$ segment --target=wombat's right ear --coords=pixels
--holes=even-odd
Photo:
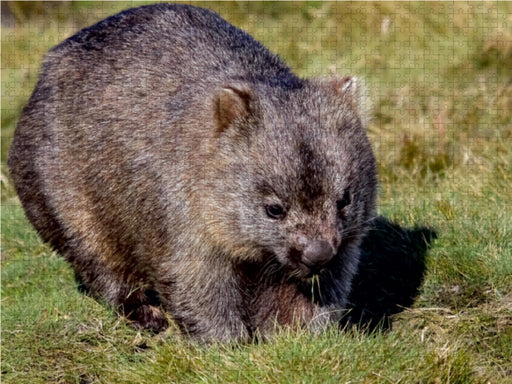
[[[335,78],[323,79],[321,80],[324,85],[334,90],[338,97],[345,105],[349,105],[359,118],[363,126],[367,128],[368,122],[368,112],[369,108],[368,103],[367,90],[362,79],[351,76],[346,76],[342,78]]]
[[[218,123],[217,130],[218,135],[222,134],[234,121],[241,119],[249,115],[251,108],[251,102],[254,97],[252,90],[244,84],[244,85],[231,86],[222,88],[217,94],[215,102],[215,115]]]

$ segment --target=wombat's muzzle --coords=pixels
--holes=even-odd
[[[326,241],[322,240],[313,240],[308,243],[303,251],[300,261],[311,270],[312,273],[318,272],[323,266],[331,260],[334,255],[334,250],[330,243]]]

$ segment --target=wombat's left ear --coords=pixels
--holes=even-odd
[[[366,128],[368,123],[368,108],[367,91],[362,79],[360,78],[350,76],[346,76],[342,78],[332,78],[323,80],[325,85],[335,91],[337,95],[344,105],[348,105],[357,115],[361,121],[362,125]]]
[[[216,94],[215,105],[215,115],[217,122],[217,133],[219,136],[235,121],[247,117],[251,111],[251,104],[254,98],[253,90],[247,84],[237,84],[224,87]]]

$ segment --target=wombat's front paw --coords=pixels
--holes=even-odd
[[[137,329],[148,329],[157,332],[157,333],[163,331],[168,328],[169,324],[167,319],[161,310],[154,306],[145,304],[137,307],[127,314],[127,318],[131,321],[133,326]]]

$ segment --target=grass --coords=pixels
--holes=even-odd
[[[300,331],[285,331],[266,344],[234,346],[201,346],[192,344],[173,329],[157,336],[129,329],[109,308],[78,292],[69,265],[42,243],[25,219],[6,171],[5,160],[16,121],[35,84],[41,59],[49,48],[79,29],[134,3],[78,2],[25,4],[1,2],[11,13],[2,15],[2,110],[1,121],[2,251],[1,314],[2,326],[1,375],[4,383],[256,383],[338,382],[363,383],[512,383],[512,140],[512,4],[507,2],[431,3],[412,2],[354,3],[289,2],[277,3],[202,3],[250,33],[280,55],[302,76],[357,74],[366,78],[372,121],[368,131],[379,163],[380,190],[379,211],[402,225],[427,224],[437,229],[439,237],[429,256],[427,277],[415,305],[395,318],[392,331],[367,335],[351,330],[314,335]]]

